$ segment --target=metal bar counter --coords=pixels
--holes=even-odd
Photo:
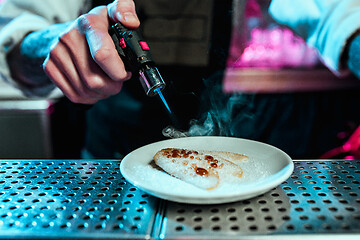
[[[217,205],[192,205],[175,203],[158,199],[143,192],[130,184],[121,176],[119,168],[120,162],[113,160],[0,160],[0,239],[7,239],[301,239],[360,239],[360,161],[319,161],[315,160],[295,161],[295,170],[289,179],[276,188],[258,197],[233,203]]]

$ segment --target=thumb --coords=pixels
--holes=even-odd
[[[114,22],[120,22],[125,26],[132,29],[137,28],[140,24],[140,22],[137,16],[135,8],[135,4],[133,0],[116,0],[107,6],[109,18]]]

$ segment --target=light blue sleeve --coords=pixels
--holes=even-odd
[[[16,82],[12,80],[6,59],[6,55],[29,33],[35,31],[43,29],[55,23],[67,22],[76,19],[81,14],[89,10],[89,1],[83,0],[7,0],[0,4],[0,81],[8,83],[18,89],[23,90]]]
[[[317,49],[324,64],[338,76],[347,75],[348,71],[346,64],[341,61],[343,53],[349,38],[359,31],[360,25],[360,0],[272,0],[269,11],[272,16],[276,21],[289,27],[296,33],[306,41],[308,45]]]

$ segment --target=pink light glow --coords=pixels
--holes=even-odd
[[[344,152],[347,152],[351,151],[352,147],[352,144],[350,142],[346,142],[342,147]]]
[[[304,41],[295,35],[290,30],[277,27],[272,29],[264,29],[256,28],[252,29],[249,39],[242,53],[233,64],[232,67],[242,68],[243,67],[279,68],[284,67],[310,67],[316,65],[318,61],[317,53],[312,49],[307,47]]]

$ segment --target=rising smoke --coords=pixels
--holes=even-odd
[[[236,120],[240,115],[242,106],[252,104],[252,99],[245,97],[240,93],[234,94],[224,94],[222,84],[223,74],[215,74],[213,77],[205,79],[204,82],[206,91],[204,93],[201,101],[207,103],[204,111],[200,118],[190,120],[189,126],[190,126],[188,130],[181,130],[177,129],[172,126],[169,126],[163,129],[163,136],[171,138],[177,138],[193,136],[235,136],[234,127],[237,121]]]

